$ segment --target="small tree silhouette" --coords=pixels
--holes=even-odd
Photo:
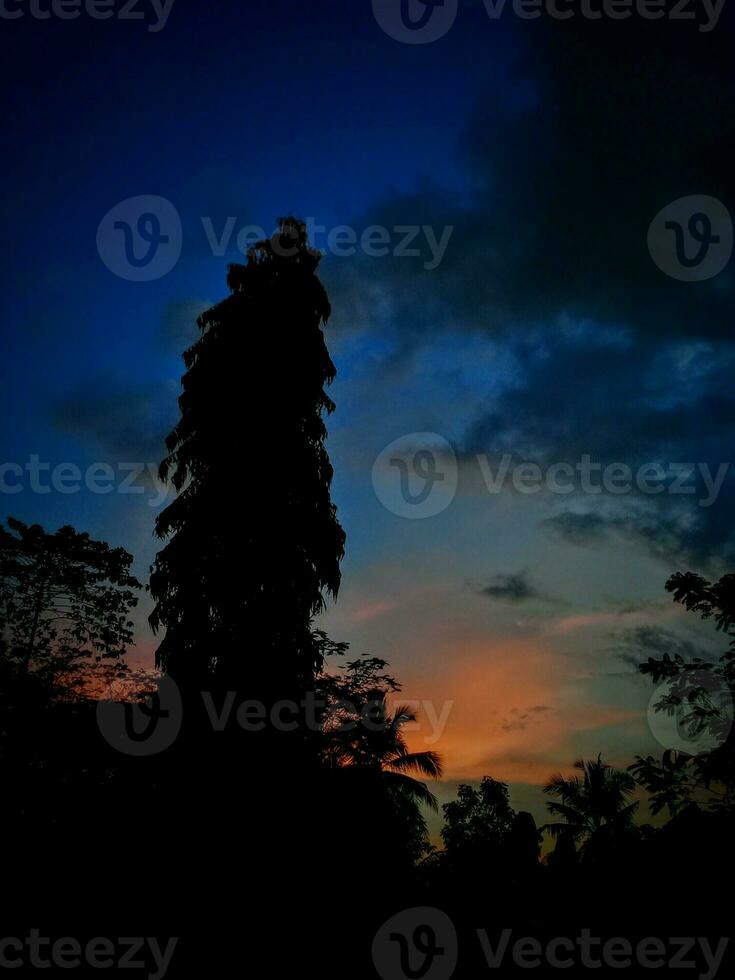
[[[686,754],[667,749],[659,762],[652,755],[645,758],[639,755],[635,757],[635,761],[628,768],[638,784],[644,786],[651,795],[650,808],[653,815],[659,814],[666,807],[672,817],[689,805],[697,789],[696,773],[692,766],[692,757]]]
[[[11,517],[7,521],[7,529],[0,525],[0,653],[5,669],[16,683],[39,685],[49,693],[58,695],[89,687],[92,673],[102,682],[125,667],[121,660],[133,637],[129,609],[137,604],[136,591],[141,585],[129,572],[133,557],[122,548],[115,549],[67,525],[52,534],[37,524],[29,525]]]
[[[602,834],[608,835],[627,830],[631,827],[634,815],[639,805],[637,801],[630,803],[629,799],[635,788],[635,781],[628,773],[615,769],[606,763],[598,756],[596,760],[577,760],[573,766],[582,776],[565,777],[560,774],[555,774],[544,788],[545,793],[557,797],[558,801],[548,802],[547,807],[551,813],[564,818],[564,822],[547,823],[541,830],[547,829],[555,836],[569,832],[574,840],[586,846]]]
[[[422,805],[436,810],[439,804],[423,778],[438,779],[442,774],[442,763],[438,754],[432,751],[410,752],[402,728],[417,719],[409,707],[399,705],[391,711],[387,703],[386,690],[375,690],[363,703],[359,701],[360,680],[358,668],[355,692],[359,695],[351,702],[360,709],[351,719],[342,717],[343,727],[326,731],[325,760],[339,780],[336,788],[344,787],[338,795],[358,801],[359,807],[371,815],[369,834],[377,835],[375,841],[388,837],[397,854],[416,862],[430,849],[427,825],[422,812]],[[373,673],[373,669],[366,665],[367,674]],[[377,665],[385,663],[376,659],[372,662]]]
[[[656,684],[665,684],[665,690],[655,705],[655,711],[677,717],[689,738],[696,739],[704,733],[711,739],[714,747],[695,755],[667,750],[659,760],[637,756],[630,769],[638,783],[645,787],[652,796],[652,812],[657,813],[666,806],[673,817],[691,803],[730,812],[735,811],[735,727],[733,720],[735,697],[735,574],[727,574],[714,583],[693,572],[678,572],[669,578],[665,587],[686,610],[699,613],[703,620],[714,620],[717,630],[729,637],[729,648],[716,663],[698,658],[686,660],[678,653],[650,659],[640,665],[639,670]]]
[[[437,800],[419,776],[437,779],[442,775],[442,764],[439,755],[432,751],[410,752],[402,729],[405,725],[417,721],[414,712],[406,706],[398,706],[391,712],[384,692],[376,692],[376,696],[366,703],[366,710],[360,719],[342,735],[334,734],[328,757],[332,765],[353,767],[379,773],[387,788],[398,797],[437,809]]]
[[[459,784],[456,799],[442,806],[445,822],[441,834],[448,855],[451,859],[478,864],[497,860],[512,828],[515,813],[510,804],[508,785],[485,775],[477,789],[467,784]]]

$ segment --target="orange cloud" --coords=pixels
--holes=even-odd
[[[368,602],[361,605],[349,613],[349,619],[353,622],[357,623],[368,622],[396,609],[398,605],[394,602],[384,601],[371,602],[373,603]]]
[[[419,729],[407,733],[413,750],[435,749],[444,757],[446,779],[477,779],[486,774],[503,781],[542,784],[568,760],[569,765],[577,753],[572,744],[576,733],[625,723],[636,714],[622,709],[581,701],[578,671],[561,656],[532,639],[506,639],[481,643],[442,655],[432,650],[432,661],[447,665],[435,669],[432,674],[412,675],[410,669],[402,671],[406,700],[431,702],[419,711]],[[436,721],[447,702],[453,702],[440,738],[434,740]]]

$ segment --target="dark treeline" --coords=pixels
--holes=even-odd
[[[178,692],[174,702],[153,673],[127,668],[123,654],[133,638],[129,614],[142,586],[130,573],[132,556],[67,527],[54,533],[10,519],[0,533],[0,761],[3,771],[2,825],[4,882],[13,904],[4,934],[24,936],[31,927],[53,936],[179,936],[168,975],[224,976],[252,969],[283,977],[294,971],[353,978],[377,976],[370,949],[382,922],[409,907],[430,906],[445,910],[461,935],[458,974],[477,978],[487,969],[475,931],[486,928],[495,941],[505,927],[542,941],[590,929],[605,937],[728,936],[735,778],[733,733],[717,693],[735,690],[735,575],[713,584],[692,573],[673,575],[667,587],[684,607],[714,621],[731,643],[717,664],[666,655],[640,667],[656,683],[669,682],[657,710],[673,716],[691,739],[707,733],[712,747],[698,754],[668,751],[616,770],[600,758],[576,762],[573,776],[551,775],[547,787],[549,821],[543,827],[511,806],[508,787],[488,776],[443,807],[442,846],[430,844],[425,812],[438,806],[429,783],[443,772],[436,753],[410,751],[403,730],[412,712],[392,703],[401,688],[380,657],[358,656],[314,626],[327,596],[337,596],[345,538],[330,497],[331,467],[325,448],[325,417],[334,407],[325,390],[335,374],[323,337],[330,304],[316,274],[319,255],[309,248],[301,223],[286,218],[278,235],[254,248],[245,265],[229,267],[229,297],[200,317],[201,338],[186,352],[180,421],[169,437],[162,472],[179,493],[156,521],[161,547],[151,572],[152,626],[161,636],[156,663]],[[118,742],[109,732],[126,717],[176,728],[168,746],[151,752],[122,725]],[[229,703],[229,716],[264,719],[260,727],[211,721]],[[636,794],[647,793],[657,826],[640,822]],[[542,830],[551,834],[554,848],[542,858]]]

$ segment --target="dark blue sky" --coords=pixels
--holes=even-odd
[[[3,89],[10,94],[10,109],[3,132],[4,186],[1,215],[9,247],[1,270],[7,374],[0,395],[4,417],[15,420],[3,433],[2,456],[10,461],[27,455],[30,447],[46,459],[77,459],[81,447],[53,423],[55,405],[69,394],[90,400],[112,385],[135,391],[177,374],[179,349],[160,344],[161,320],[170,305],[182,300],[215,300],[222,292],[226,261],[237,260],[236,234],[249,223],[271,230],[278,215],[293,211],[329,226],[352,221],[380,199],[414,191],[423,181],[463,193],[464,177],[456,149],[479,91],[491,89],[501,103],[515,97],[506,76],[516,45],[508,28],[473,33],[481,11],[472,11],[441,44],[413,47],[396,43],[378,28],[369,3],[222,2],[213,7],[188,0],[176,0],[164,29],[150,34],[147,21],[35,20],[29,17],[2,23],[5,45]],[[169,198],[182,217],[184,242],[181,261],[169,275],[152,283],[130,283],[110,273],[96,251],[96,229],[104,214],[120,200],[151,193]],[[226,258],[212,256],[202,217],[219,237],[229,215],[238,218]],[[49,500],[30,500],[27,516],[41,505],[59,521],[72,508],[52,494]]]

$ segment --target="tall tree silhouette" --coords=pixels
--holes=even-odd
[[[332,470],[324,443],[326,432],[324,417],[335,408],[324,389],[336,375],[321,328],[331,314],[327,294],[315,273],[321,254],[308,247],[304,224],[292,218],[279,220],[279,232],[250,250],[246,264],[228,267],[229,296],[199,317],[200,339],[186,351],[180,419],[166,441],[169,454],[160,467],[161,477],[172,482],[179,495],[157,518],[156,534],[169,540],[156,557],[149,585],[156,604],[150,619],[154,629],[167,628],[157,652],[157,664],[182,684],[233,689],[268,703],[277,698],[297,698],[311,686],[322,657],[310,622],[323,607],[325,594],[337,595],[345,537],[330,497]]]

